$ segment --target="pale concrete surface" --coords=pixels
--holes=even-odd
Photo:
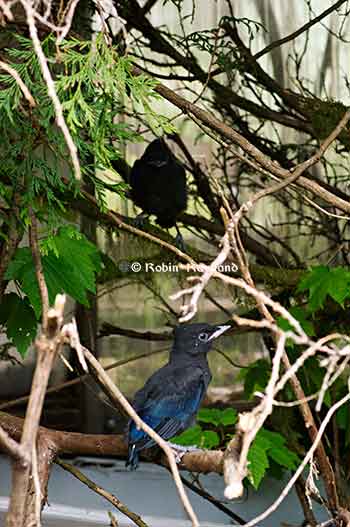
[[[76,463],[81,464],[80,468],[89,478],[117,496],[121,500],[133,511],[140,514],[149,527],[189,527],[190,525],[180,503],[170,474],[164,469],[143,462],[137,472],[130,472],[125,469],[122,461],[80,458]],[[96,527],[109,525],[108,511],[112,511],[117,518],[119,527],[129,527],[135,523],[114,509],[111,505],[58,466],[54,466],[49,487],[49,505],[45,507],[43,527]],[[250,489],[247,497],[239,502],[229,504],[232,510],[248,521],[265,510],[279,494],[283,484],[277,480],[269,479],[262,486],[260,492],[254,492]],[[230,518],[210,504],[190,491],[187,493],[203,527],[228,527],[232,524]],[[282,521],[292,525],[300,525],[303,519],[302,513],[294,491],[271,516],[260,524],[261,527],[279,527]],[[3,525],[4,512],[7,508],[10,483],[9,462],[0,455],[0,525]],[[211,474],[200,478],[206,489],[218,498],[223,499],[223,481],[219,475]],[[318,519],[325,519],[324,514],[320,513]]]

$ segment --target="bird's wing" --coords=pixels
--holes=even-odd
[[[198,368],[196,368],[186,371],[174,369],[167,375],[156,373],[145,386],[136,396],[134,404],[136,410],[142,419],[158,433],[162,437],[167,440],[186,428],[191,422],[199,407],[202,399],[205,393],[206,384],[202,370]],[[132,422],[129,427],[129,442],[135,443],[138,449],[149,448],[155,444],[143,430],[138,430]]]

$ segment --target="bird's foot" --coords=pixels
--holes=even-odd
[[[145,213],[140,213],[134,218],[133,219],[133,223],[136,228],[140,228],[141,229],[145,226],[148,221],[149,215]]]
[[[179,230],[175,238],[175,246],[183,252],[185,251],[185,245],[184,240]]]
[[[185,454],[191,452],[197,451],[201,450],[195,445],[192,445],[188,446],[180,445],[169,442],[167,442],[168,446],[170,446],[174,453],[176,463],[180,463],[182,459]]]

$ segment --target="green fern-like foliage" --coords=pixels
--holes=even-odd
[[[62,132],[56,121],[55,110],[41,71],[40,64],[31,41],[22,35],[10,36],[12,46],[5,50],[2,57],[18,74],[27,87],[35,103],[34,107],[29,103],[13,75],[0,69],[0,238],[6,244],[10,227],[15,216],[17,232],[24,234],[30,222],[29,206],[40,221],[40,246],[43,269],[51,304],[57,293],[64,292],[83,305],[88,305],[88,293],[95,292],[97,276],[102,267],[99,250],[67,224],[75,220],[70,213],[70,204],[77,195],[82,200],[81,181],[76,181],[68,148]],[[139,113],[156,133],[173,130],[166,118],[153,109],[153,101],[159,97],[155,90],[155,81],[144,75],[133,76],[133,61],[127,56],[120,56],[115,48],[107,43],[102,34],[91,40],[81,40],[70,38],[57,47],[55,37],[48,34],[41,43],[69,131],[76,146],[85,184],[92,181],[101,210],[106,207],[106,189],[123,194],[126,183],[106,184],[99,174],[106,169],[113,170],[112,164],[126,143],[140,140],[133,124],[121,120],[127,108],[136,118]],[[0,303],[0,325],[8,340],[24,356],[35,336],[41,313],[41,302],[30,248],[22,242],[21,247],[14,253],[3,278],[15,283],[17,293],[5,294]]]
[[[161,129],[168,131],[172,129],[165,118],[152,109],[152,101],[159,97],[154,90],[155,81],[143,75],[132,76],[132,60],[126,56],[119,56],[115,48],[108,45],[102,35],[98,35],[94,41],[83,41],[72,38],[66,41],[57,50],[54,37],[49,34],[42,43],[55,84],[56,90],[62,105],[66,122],[77,148],[83,174],[95,181],[100,205],[105,204],[104,187],[97,179],[96,169],[112,169],[111,162],[120,156],[120,147],[130,141],[138,141],[138,135],[130,125],[119,120],[127,105],[133,109],[133,113],[141,112],[143,117],[158,134]],[[2,72],[0,76],[0,129],[2,140],[0,148],[0,178],[3,183],[17,188],[27,198],[22,203],[22,209],[29,203],[35,202],[38,196],[46,196],[45,209],[47,217],[55,218],[63,204],[61,197],[67,187],[79,189],[74,179],[68,150],[63,136],[55,121],[55,111],[40,69],[39,63],[30,40],[18,34],[16,47],[6,50],[8,62],[18,73],[29,89],[36,104],[34,108],[30,107],[13,76]],[[122,192],[123,183],[114,189]]]

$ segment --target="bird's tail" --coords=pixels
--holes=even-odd
[[[126,462],[126,467],[130,467],[130,470],[136,470],[139,464],[139,457],[137,449],[135,444],[130,444],[128,448],[128,456]]]

